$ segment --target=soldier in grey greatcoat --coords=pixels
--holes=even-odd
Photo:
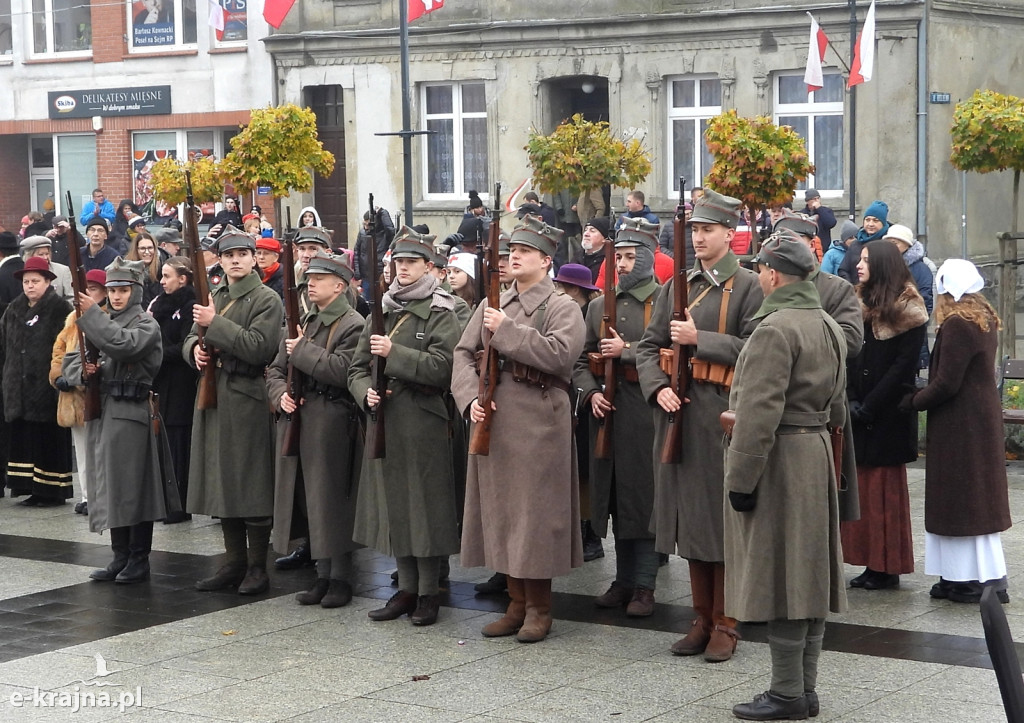
[[[655,437],[652,412],[641,390],[636,367],[636,345],[648,324],[660,288],[654,275],[654,251],[657,227],[641,219],[625,219],[614,241],[617,277],[615,316],[604,329],[605,297],[593,298],[586,310],[586,344],[572,375],[584,401],[582,414],[592,413],[590,450],[593,450],[600,429],[611,430],[612,451],[609,459],[593,458],[590,464],[591,510],[586,510],[598,535],[607,537],[609,515],[614,525],[616,557],[616,577],[608,591],[594,599],[598,607],[625,608],[630,617],[645,617],[654,613],[654,596],[659,560],[650,526],[654,494],[654,476],[650,442]],[[587,354],[600,354],[604,365],[615,363],[616,379],[613,402],[602,387],[604,377],[596,373]]]
[[[299,506],[307,519],[310,549],[317,566],[317,581],[311,589],[295,596],[300,604],[330,608],[343,606],[351,600],[352,551],[358,547],[352,540],[359,467],[361,462],[360,413],[348,391],[347,379],[352,357],[365,321],[349,304],[346,291],[353,274],[346,257],[321,252],[311,259],[305,273],[306,289],[313,308],[302,317],[301,332],[295,339],[285,338],[267,373],[268,394],[279,415],[277,419],[275,517],[273,540],[276,549],[287,550],[294,507]],[[284,457],[281,447],[292,423],[299,425],[299,451],[296,457]],[[293,399],[288,384],[288,365],[302,379],[300,400]]]
[[[106,568],[95,570],[90,576],[93,580],[135,583],[149,579],[149,555],[151,550],[154,520],[164,519],[170,511],[181,510],[176,488],[165,490],[160,461],[161,438],[153,433],[149,396],[152,385],[163,359],[160,325],[141,305],[145,269],[142,261],[126,261],[119,257],[105,269],[109,315],[86,293],[78,295],[83,312],[76,324],[100,353],[99,364],[86,363],[84,371],[87,375],[100,374],[102,416],[86,423],[88,477],[90,481],[89,526],[95,533],[109,528],[114,559]],[[83,373],[81,353],[76,349],[63,357],[62,376],[68,386],[81,386]],[[164,493],[173,495],[170,510]]]
[[[452,391],[459,409],[469,413],[472,430],[483,421],[484,412],[477,400],[479,387],[475,355],[485,347],[485,339],[499,353],[501,373],[493,395],[489,455],[469,455],[461,561],[464,566],[485,566],[506,574],[511,602],[504,617],[483,627],[485,637],[516,635],[519,642],[543,641],[551,627],[551,580],[583,564],[576,453],[571,421],[570,382],[572,367],[584,347],[585,327],[579,307],[570,297],[556,291],[548,274],[561,232],[545,224],[539,217],[527,215],[511,234],[508,267],[512,286],[500,296],[500,309],[480,303],[456,348]]]
[[[730,377],[742,346],[756,324],[751,318],[764,298],[755,273],[741,267],[729,246],[739,219],[740,201],[709,190],[697,202],[690,220],[696,261],[689,273],[688,313],[685,321],[672,320],[674,280],[664,287],[654,308],[653,316],[636,352],[642,394],[655,409],[655,491],[653,524],[658,552],[676,552],[688,560],[694,608],[697,615],[688,634],[671,647],[676,655],[703,655],[711,663],[730,659],[736,647],[735,621],[724,614],[724,582],[725,576],[722,507],[723,456],[708,452],[721,447],[720,413],[727,409]],[[669,385],[669,377],[660,365],[660,352],[676,343],[690,346],[694,363],[693,380],[685,394],[689,401],[685,406]],[[660,449],[672,413],[681,413],[684,432],[680,464],[660,463]]]
[[[726,613],[742,621],[767,621],[772,664],[770,689],[732,711],[744,720],[802,719],[820,713],[816,685],[826,614],[846,609],[835,466],[827,427],[843,424],[845,412],[846,343],[839,325],[822,309],[814,283],[806,278],[817,267],[811,250],[803,243],[778,232],[769,239],[755,259],[766,298],[754,317],[759,323],[740,354],[730,399],[736,421],[726,453],[725,490]]]
[[[353,398],[368,414],[383,415],[386,445],[384,459],[375,459],[365,450],[356,510],[354,540],[397,559],[399,590],[384,607],[368,613],[374,621],[394,620],[408,613],[414,626],[436,623],[439,609],[438,580],[441,561],[459,550],[456,491],[450,444],[450,418],[445,399],[451,379],[453,350],[461,332],[453,300],[429,271],[434,257],[433,238],[403,227],[395,239],[393,254],[397,274],[383,298],[384,334],[375,334],[368,323],[360,337],[349,372],[348,385]],[[382,400],[370,367],[373,356],[386,365],[387,397]]]
[[[269,588],[266,565],[274,506],[273,426],[263,372],[276,353],[282,333],[283,306],[278,294],[262,284],[260,275],[255,270],[255,243],[253,237],[229,227],[218,239],[218,251],[225,282],[212,292],[209,305],[196,304],[193,309],[194,327],[183,343],[183,357],[201,371],[211,362],[216,368],[217,407],[212,409],[196,409],[193,428],[187,512],[220,517],[227,555],[227,562],[211,577],[196,582],[197,590],[208,591],[238,586],[239,595],[259,594]],[[198,344],[197,327],[206,327],[205,341],[212,354]]]

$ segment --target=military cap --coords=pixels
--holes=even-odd
[[[735,229],[739,223],[741,200],[720,194],[710,189],[705,189],[704,195],[697,199],[694,205],[692,216],[687,223],[717,223]]]
[[[816,265],[813,253],[802,238],[790,229],[781,229],[772,233],[763,245],[758,253],[753,259],[753,263],[763,265],[785,274],[805,278],[815,269]]]
[[[347,254],[334,255],[328,252],[318,252],[310,261],[309,265],[306,271],[306,275],[315,274],[333,274],[343,279],[346,283],[351,282],[353,275],[353,269],[349,263]]]
[[[509,243],[510,245],[510,235],[504,231],[499,231],[499,256],[509,256],[510,252]]]
[[[239,249],[246,249],[255,252],[256,248],[255,239],[250,235],[238,229],[232,225],[228,224],[217,240],[217,253],[222,254],[228,250]]]
[[[660,228],[660,224],[654,224],[642,217],[623,219],[615,238],[615,247],[631,247],[644,246],[653,252],[657,243],[657,235]]]
[[[328,231],[322,227],[311,226],[298,229],[293,240],[295,244],[310,243],[316,243],[326,248],[330,248],[330,236]]]
[[[773,225],[773,230],[786,229],[792,230],[798,234],[810,238],[817,236],[817,226],[814,220],[804,214],[785,209],[782,217]]]
[[[428,261],[433,261],[435,257],[435,252],[433,244],[436,238],[434,235],[424,235],[404,225],[395,238],[392,245],[392,259],[407,258],[423,258]]]
[[[537,249],[547,256],[554,256],[557,247],[564,234],[561,230],[547,225],[540,216],[526,215],[513,231],[509,243],[526,245]]]
[[[112,287],[128,286],[133,284],[141,286],[145,272],[145,263],[141,261],[131,261],[119,256],[105,268],[106,277],[105,286]]]
[[[447,244],[438,244],[434,246],[434,253],[435,251],[433,262],[436,268],[446,268],[449,254],[452,252],[452,248]]]

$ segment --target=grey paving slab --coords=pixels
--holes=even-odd
[[[643,721],[678,706],[678,702],[635,695],[624,695],[613,692],[601,692],[569,686],[557,688],[523,700],[506,704],[489,714],[517,721],[528,721],[532,723],[567,723],[571,722],[588,723],[595,721],[614,721],[620,723],[629,723]]]
[[[525,680],[562,686],[589,679],[606,672],[621,670],[629,665],[629,661],[619,658],[603,658],[540,645],[517,645],[506,652],[469,663],[456,670],[470,671],[484,678],[511,680]]]
[[[335,693],[348,697],[357,697],[405,683],[411,681],[414,676],[421,674],[419,668],[410,664],[351,658],[331,655],[319,657],[308,664],[289,668],[283,671],[262,677],[258,681],[272,688],[304,688]]]
[[[192,654],[169,659],[159,663],[161,667],[200,673],[205,673],[244,680],[250,680],[284,670],[294,666],[306,665],[316,660],[316,656],[308,651],[292,650],[267,646],[258,646],[240,642],[208,649]]]
[[[623,667],[584,679],[574,683],[574,687],[613,694],[625,700],[644,697],[653,697],[677,703],[685,703],[705,698],[718,692],[732,688],[749,680],[752,676],[739,673],[725,671],[707,664],[702,670],[692,666],[682,666],[648,660],[633,662]]]
[[[896,691],[901,690],[944,670],[947,666],[936,664],[860,655],[833,653],[824,652],[820,658],[818,682],[819,688],[827,688],[831,685],[846,686],[884,691]]]
[[[144,707],[157,707],[168,702],[227,687],[242,682],[238,679],[206,674],[202,674],[159,667],[150,665],[127,669],[110,678],[129,691],[138,689],[143,692],[142,701]],[[74,688],[74,686],[65,686],[57,691],[66,691]]]
[[[102,655],[106,660],[143,665],[158,662],[227,644],[228,640],[219,640],[188,635],[162,629],[143,629],[66,648],[62,652],[91,658],[97,654]]]
[[[202,694],[180,699],[161,705],[161,709],[189,713],[209,714],[223,719],[248,723],[283,720],[345,700],[345,695],[302,687],[276,688],[268,686],[259,680],[250,680]]]
[[[78,655],[74,655],[63,652],[49,652],[0,664],[0,683],[32,689],[53,690],[80,681],[91,680],[97,673],[97,664],[94,658]],[[110,669],[126,669],[134,665],[120,662],[115,665],[110,665]]]
[[[608,626],[581,624],[564,634],[544,641],[544,645],[580,653],[631,659],[642,659],[662,652],[668,649],[678,636],[661,632],[629,629]],[[555,620],[556,627],[562,622]]]
[[[492,679],[477,675],[471,670],[441,671],[429,677],[431,679],[405,683],[371,694],[367,697],[394,702],[476,714],[489,712],[554,689],[555,685],[522,680]]]
[[[53,589],[63,584],[70,585],[85,581],[94,568],[47,561],[39,561],[8,557],[1,557],[0,562],[4,571],[3,583],[0,587],[0,599],[9,599]],[[5,534],[16,534],[9,532],[5,521],[4,530]]]
[[[889,695],[875,701],[852,713],[841,718],[843,723],[869,723],[880,722],[905,723],[909,721],[956,721],[966,723],[996,723],[1005,719],[1005,715],[1001,706],[993,706],[975,702],[957,701],[927,696],[907,695]]]
[[[368,698],[354,698],[344,702],[327,706],[289,719],[289,723],[338,723],[342,721],[346,723],[379,723],[383,721],[414,721],[418,723],[455,723],[472,718],[472,714],[446,709],[439,709],[422,706]]]
[[[493,644],[489,641],[482,640],[466,640],[461,642],[451,637],[410,634],[402,634],[401,628],[396,628],[396,637],[376,641],[370,644],[347,652],[349,657],[405,663],[418,668],[422,674],[429,674],[453,668],[500,653],[508,649],[508,644]],[[395,620],[400,625],[409,625]]]

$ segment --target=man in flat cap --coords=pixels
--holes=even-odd
[[[265,592],[269,587],[266,565],[274,506],[274,456],[271,447],[273,435],[264,371],[278,349],[282,331],[283,305],[279,296],[263,284],[259,273],[255,271],[255,239],[228,224],[216,243],[225,282],[211,292],[210,304],[193,306],[194,325],[183,344],[183,357],[200,372],[209,364],[216,365],[216,408],[196,409],[194,417],[187,512],[220,517],[228,562],[213,575],[196,582],[196,590],[213,591],[236,587],[242,596]],[[207,350],[198,344],[197,329],[204,326]]]
[[[501,295],[499,309],[480,302],[456,349],[451,389],[459,409],[470,416],[472,435],[485,416],[478,399],[477,353],[490,344],[499,354],[501,372],[494,388],[488,455],[470,454],[461,553],[463,566],[486,566],[506,575],[511,602],[503,618],[484,626],[482,633],[489,637],[516,635],[520,642],[542,641],[551,629],[551,580],[583,564],[576,453],[571,421],[570,380],[572,369],[584,346],[585,322],[575,301],[556,291],[548,273],[562,232],[529,215],[513,231],[509,242],[511,287]]]
[[[816,684],[826,614],[846,609],[835,470],[827,425],[841,426],[845,420],[846,344],[841,328],[821,307],[814,284],[806,278],[817,268],[812,254],[805,244],[776,231],[754,259],[765,300],[754,317],[758,323],[739,356],[729,402],[736,416],[725,458],[725,503],[726,614],[741,621],[767,621],[772,670],[770,689],[732,710],[738,718],[749,720],[799,719],[820,713]]]
[[[295,535],[291,532],[294,508],[299,506],[308,525],[298,536],[308,537],[311,556],[316,560],[317,580],[311,589],[295,596],[299,604],[330,608],[343,606],[351,600],[352,551],[358,547],[352,539],[361,450],[359,443],[359,412],[349,392],[347,380],[352,357],[364,325],[363,317],[352,308],[346,292],[354,276],[346,256],[320,252],[309,261],[305,274],[307,296],[314,307],[303,316],[297,338],[284,337],[267,374],[267,391],[277,414],[275,517],[273,547],[284,552]],[[290,425],[300,423],[295,414],[301,415],[297,457],[283,457],[283,443]],[[289,384],[289,365],[293,375],[301,375],[301,397],[295,398]]]
[[[697,615],[688,634],[670,648],[677,655],[701,655],[711,663],[730,659],[736,647],[735,621],[724,614],[723,465],[722,456],[708,453],[721,445],[720,413],[726,410],[733,369],[745,341],[757,323],[752,318],[764,298],[756,274],[742,267],[729,247],[740,217],[740,201],[709,189],[696,202],[690,222],[696,260],[688,275],[688,310],[684,321],[672,320],[675,279],[665,286],[656,303],[651,321],[637,348],[637,364],[642,392],[648,403],[655,406],[655,448],[660,450],[671,414],[682,414],[684,429],[680,464],[655,463],[655,488],[653,525],[658,553],[677,553],[688,560],[694,608]],[[686,405],[669,385],[669,377],[660,364],[661,351],[676,343],[689,346],[693,360],[692,382],[685,393]]]

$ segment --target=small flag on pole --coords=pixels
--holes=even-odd
[[[408,2],[408,21],[411,22],[437,9],[441,8],[444,4],[444,0],[400,0]]]
[[[872,0],[863,27],[855,45],[853,62],[849,78],[848,87],[851,88],[857,85],[871,80],[873,72],[875,41],[875,2]]]
[[[265,0],[263,15],[266,22],[278,30],[294,4],[295,0]]]
[[[822,66],[828,41],[826,36],[814,16],[808,13],[811,21],[809,44],[804,80],[808,87],[808,93],[823,89],[823,75]]]

